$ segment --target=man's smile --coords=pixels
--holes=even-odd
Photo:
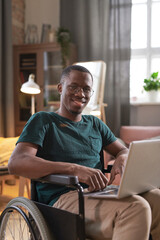
[[[86,100],[82,99],[72,99],[72,100],[76,105],[80,107],[84,106],[85,103],[86,105]]]

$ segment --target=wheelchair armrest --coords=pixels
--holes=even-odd
[[[45,183],[55,184],[69,186],[69,187],[71,186],[77,189],[78,193],[79,211],[79,215],[83,223],[83,227],[84,225],[84,203],[83,188],[79,183],[78,178],[77,176],[67,175],[56,174],[52,174],[36,179],[32,179],[31,184],[31,199],[35,201],[38,201],[36,189],[36,182],[40,182]]]
[[[38,181],[46,183],[56,184],[63,185],[75,185],[79,183],[78,178],[77,176],[68,175],[52,174],[50,175],[49,175],[42,177],[38,179],[33,179],[36,181]]]
[[[53,174],[49,175],[36,179],[33,179],[33,180],[42,182],[47,183],[55,184],[64,185],[74,185],[79,184],[79,181],[77,176],[69,175]],[[112,169],[112,165],[108,165],[106,170],[105,168],[104,171],[106,173],[110,173],[111,169]]]

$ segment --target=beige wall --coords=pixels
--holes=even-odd
[[[39,41],[40,43],[41,36],[42,24],[51,24],[52,28],[57,29],[59,26],[59,8],[60,0],[12,0],[12,33],[13,31],[12,38],[13,44],[23,44],[25,41],[25,35],[28,23],[29,24],[34,24],[36,25],[38,29],[38,33]]]
[[[38,36],[40,42],[41,36],[42,24],[51,24],[52,28],[53,28],[57,29],[59,26],[59,8],[60,0],[25,0],[25,32],[28,24],[35,24],[38,28]]]

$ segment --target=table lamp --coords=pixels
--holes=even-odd
[[[35,95],[40,93],[41,91],[39,85],[34,82],[35,76],[34,74],[30,74],[27,82],[23,83],[20,90],[21,92],[32,95],[31,98],[31,114],[33,115],[35,112]]]

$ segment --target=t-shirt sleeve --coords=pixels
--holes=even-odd
[[[39,113],[37,113],[32,116],[31,117],[26,124],[17,142],[17,143],[22,142],[28,142],[36,144],[42,147],[46,131],[46,125],[44,119],[43,114]]]
[[[101,134],[102,138],[102,143],[103,147],[104,147],[112,143],[117,140],[117,139],[113,133],[110,129],[104,122],[99,119],[97,119],[98,123],[99,130]]]

